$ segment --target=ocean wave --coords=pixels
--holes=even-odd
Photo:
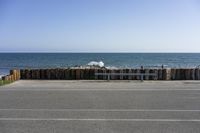
[[[102,61],[96,62],[98,61],[92,61],[88,63],[87,66],[91,66],[100,67],[104,67],[104,62]]]

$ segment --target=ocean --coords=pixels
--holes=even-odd
[[[4,75],[8,73],[10,69],[17,68],[54,68],[67,67],[80,66],[84,66],[91,62],[91,61],[95,61],[97,62],[101,61],[104,63],[105,67],[124,68],[137,68],[143,66],[147,68],[151,67],[155,68],[156,67],[160,67],[164,64],[164,67],[179,68],[198,67],[200,64],[200,53],[0,53],[0,75]]]

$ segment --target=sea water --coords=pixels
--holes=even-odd
[[[190,67],[194,68],[199,66],[200,64],[200,53],[0,53],[0,75],[2,75],[7,74],[10,69],[17,68],[57,68],[64,67],[83,66],[88,64],[89,63],[102,62],[100,63],[106,66],[104,67],[125,68],[138,68],[142,66],[147,67],[160,67],[163,65],[164,67],[179,68],[186,68]]]

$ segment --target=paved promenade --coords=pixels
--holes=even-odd
[[[200,81],[147,81],[143,82],[137,81],[58,81],[47,81],[18,81],[12,84],[0,87],[0,133],[200,133]]]

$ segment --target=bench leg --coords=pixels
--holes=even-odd
[[[143,83],[144,78],[143,73],[141,76],[141,80]]]
[[[110,75],[108,73],[108,80],[110,80]]]

